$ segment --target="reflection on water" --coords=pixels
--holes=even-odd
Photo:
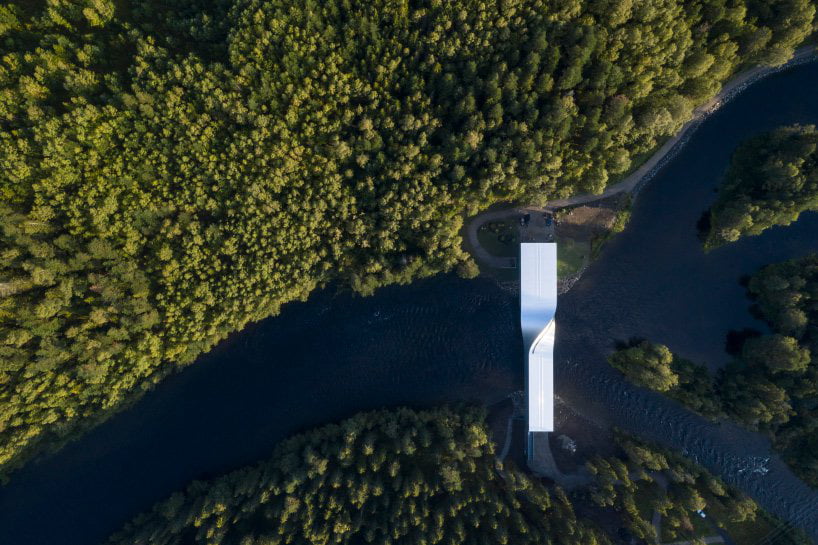
[[[348,416],[357,410],[404,404],[423,406],[446,401],[499,399],[522,386],[522,358],[516,294],[484,280],[467,281],[441,275],[409,286],[383,289],[369,299],[318,294],[309,301],[286,306],[282,315],[247,328],[147,395],[139,403],[51,457],[25,467],[0,492],[0,543],[88,545],[99,542],[128,518],[193,479],[216,474],[266,456],[277,441],[295,431]],[[618,426],[677,448],[754,496],[765,508],[806,527],[818,538],[818,495],[794,477],[761,437],[728,424],[710,424],[657,394],[634,388],[604,362],[614,342],[637,335],[650,338],[695,361],[718,367],[729,358],[724,349],[726,331],[765,327],[751,317],[739,278],[768,263],[818,249],[818,215],[807,215],[791,228],[775,230],[704,255],[696,239],[695,223],[714,197],[713,191],[734,147],[743,138],[784,123],[818,123],[818,107],[813,90],[818,87],[818,65],[808,65],[761,82],[702,125],[688,145],[640,195],[629,230],[614,240],[571,292],[561,298],[558,311],[557,394],[583,416],[598,423]]]

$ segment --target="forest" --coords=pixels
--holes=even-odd
[[[709,212],[709,227],[705,239],[705,249],[711,249],[746,236],[758,235],[767,229],[776,225],[785,226],[797,220],[801,212],[818,210],[818,133],[814,125],[804,126],[795,125],[780,128],[745,141],[735,151],[717,199]]]
[[[682,403],[689,408],[702,415],[711,418],[722,416],[723,412],[713,380],[707,368],[673,354],[667,346],[636,339],[621,346],[609,356],[609,363],[628,377],[631,381],[640,386],[660,392]]]
[[[761,431],[769,435],[783,458],[802,479],[814,486],[818,486],[818,255],[813,254],[802,258],[767,266],[750,279],[747,290],[754,301],[753,310],[770,325],[771,333],[747,336],[734,360],[714,376],[705,368],[673,355],[667,347],[643,341],[623,347],[610,356],[610,363],[637,384],[662,392],[709,418],[727,417],[751,429]]]
[[[380,286],[447,271],[473,276],[477,267],[460,246],[463,217],[498,201],[538,202],[578,192],[598,192],[673,133],[736,71],[757,64],[782,64],[814,29],[814,0],[378,0],[358,4],[342,0],[18,0],[0,4],[0,268],[0,475],[97,423],[233,332],[328,284],[367,295]]]
[[[706,541],[693,536],[715,534],[718,528],[724,529],[736,545],[767,543],[774,545],[808,545],[812,542],[801,530],[785,524],[762,509],[750,498],[711,474],[704,468],[678,453],[615,430],[613,440],[617,448],[615,455],[597,456],[585,463],[594,480],[586,487],[575,491],[569,496],[579,511],[586,501],[615,512],[619,518],[620,530],[615,533],[627,543],[631,537],[640,542],[652,544],[687,541],[692,545],[703,545]],[[654,512],[660,515],[660,536],[653,524]],[[705,513],[710,522],[705,522],[701,517],[701,512]]]
[[[599,545],[611,542],[589,522],[577,518],[567,497],[560,489],[550,490],[511,467],[498,471],[481,410],[472,409],[456,412],[446,409],[421,412],[401,409],[360,414],[339,424],[326,426],[294,437],[277,446],[271,458],[251,468],[242,469],[211,482],[195,482],[130,523],[110,540],[111,545],[171,545],[175,544],[248,545],[359,543],[392,544],[472,544],[476,545],[519,544],[546,544]]]
[[[726,523],[739,524],[770,516],[745,496],[683,457],[624,435],[617,435],[618,455],[597,457],[587,463],[593,482],[570,497],[560,488],[548,485],[496,460],[481,408],[439,409],[423,411],[400,409],[359,414],[348,420],[300,434],[281,443],[268,460],[207,482],[196,482],[135,518],[109,540],[110,545],[248,545],[358,543],[393,544],[552,544],[601,545],[613,542],[590,515],[578,516],[575,503],[589,513],[608,512],[620,519],[619,528],[652,544],[659,542],[650,520],[654,509],[660,511],[668,540],[691,534],[698,510],[706,509]],[[797,530],[787,530],[770,543],[793,545],[809,543]],[[647,497],[647,513],[636,506]]]

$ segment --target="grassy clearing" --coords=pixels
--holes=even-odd
[[[603,234],[598,235],[593,238],[591,242],[591,255],[593,260],[598,256],[606,242],[624,230],[631,217],[630,206],[630,197],[624,208],[617,211],[613,223],[608,231]]]
[[[583,241],[579,241],[569,238],[561,238],[557,240],[557,254],[558,258],[557,269],[559,278],[565,278],[574,274],[579,271],[586,259],[590,254],[590,243]]]

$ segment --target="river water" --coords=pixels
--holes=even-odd
[[[384,288],[368,299],[320,292],[307,302],[287,305],[281,315],[248,327],[148,394],[132,407],[56,453],[18,470],[0,491],[0,543],[19,545],[94,545],[140,511],[196,478],[206,478],[265,457],[277,442],[293,432],[345,417],[359,410],[398,405],[427,406],[442,402],[500,399],[523,384],[517,295],[483,279],[467,281],[443,274],[408,286]],[[726,361],[725,334],[729,329],[765,328],[748,314],[749,303],[738,280],[766,264],[818,250],[818,215],[806,214],[796,223],[703,255],[696,237],[696,221],[714,198],[714,190],[736,144],[747,136],[787,123],[818,123],[818,63],[792,69],[757,83],[702,124],[689,143],[640,194],[629,229],[610,243],[579,283],[559,300],[556,393],[581,414],[597,422],[616,425],[684,451],[717,474],[748,492],[769,510],[808,529],[818,543],[818,493],[802,484],[772,452],[764,439],[734,426],[710,424],[662,396],[633,387],[604,363],[614,341],[639,335],[666,344],[682,356],[717,367]]]

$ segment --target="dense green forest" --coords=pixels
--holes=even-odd
[[[734,153],[716,202],[709,212],[709,229],[705,241],[706,248],[713,248],[737,240],[743,236],[757,235],[775,225],[785,226],[797,220],[801,212],[818,210],[818,132],[814,126],[800,126],[796,125],[777,129],[750,139],[740,145]]]
[[[280,306],[330,282],[367,294],[379,286],[448,270],[475,275],[475,265],[459,245],[462,217],[499,200],[539,201],[580,191],[598,191],[676,129],[739,68],[760,63],[781,64],[813,29],[814,5],[808,0],[450,0],[349,2],[345,0],[23,0],[0,4],[0,298],[0,473],[20,463],[43,446],[76,434],[249,322],[276,313]]]
[[[571,498],[577,506],[589,501],[601,507],[614,510],[619,517],[620,523],[636,541],[653,544],[691,540],[691,545],[703,545],[704,541],[697,540],[694,536],[715,534],[714,524],[726,529],[733,542],[739,545],[765,543],[780,545],[808,545],[812,542],[802,531],[785,525],[761,509],[753,500],[678,453],[620,432],[615,432],[614,441],[618,447],[616,455],[606,457],[596,456],[585,464],[595,479],[588,487],[572,493]],[[653,523],[654,510],[660,514],[661,535],[657,535]],[[704,511],[711,523],[702,520],[699,511]]]
[[[113,544],[142,545],[202,544],[213,545],[342,544],[467,544],[471,545],[524,544],[563,544],[590,545],[611,543],[586,520],[578,520],[563,491],[549,490],[511,467],[498,471],[481,410],[466,410],[458,413],[445,409],[423,412],[405,409],[360,414],[343,422],[293,437],[277,447],[270,459],[254,467],[242,469],[211,482],[197,482],[136,519],[109,541]]]
[[[609,363],[624,374],[634,383],[647,388],[661,392],[670,397],[679,401],[703,416],[714,418],[722,415],[721,404],[718,399],[713,380],[709,377],[707,368],[673,354],[666,346],[643,340],[631,342],[621,347],[609,356]]]
[[[768,266],[753,277],[749,285],[749,291],[756,300],[758,309],[774,333],[745,342],[741,361],[728,370],[724,396],[728,411],[741,415],[751,413],[742,420],[752,426],[757,420],[755,413],[744,408],[760,405],[761,415],[771,413],[774,417],[762,419],[761,425],[770,429],[774,435],[775,445],[795,471],[814,486],[818,486],[818,255],[813,254],[806,257]],[[753,387],[746,389],[743,380]]]
[[[772,331],[768,334],[746,338],[735,360],[713,376],[704,367],[693,364],[671,354],[667,347],[645,341],[621,348],[610,357],[611,363],[639,385],[663,392],[705,416],[713,418],[726,416],[749,428],[765,432],[773,438],[775,447],[796,473],[813,486],[818,486],[818,255],[813,255],[765,267],[750,280],[748,290],[756,302],[755,308],[768,323]]]
[[[196,482],[133,520],[108,541],[113,545],[188,545],[363,544],[566,544],[587,545],[611,543],[605,531],[594,523],[592,513],[607,512],[621,520],[614,525],[650,543],[659,543],[650,519],[655,508],[662,514],[664,540],[690,536],[699,517],[695,511],[705,508],[724,525],[746,523],[766,516],[753,501],[682,457],[625,435],[617,435],[618,455],[588,461],[593,483],[568,497],[559,487],[546,486],[509,465],[505,467],[496,461],[482,410],[472,408],[455,411],[445,408],[420,412],[404,409],[367,413],[293,437],[278,446],[269,460],[208,482]],[[797,531],[782,532],[778,544],[808,543]],[[579,516],[572,505],[581,503],[588,516]]]

